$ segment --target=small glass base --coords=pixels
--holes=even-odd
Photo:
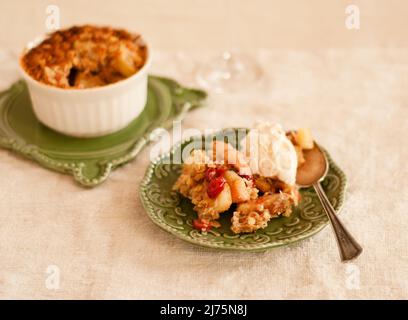
[[[198,69],[196,77],[198,84],[206,89],[207,89],[216,93],[235,92],[242,90],[252,85],[260,79],[262,73],[261,69],[257,63],[252,57],[239,53],[226,51],[220,55],[212,58],[207,61]]]

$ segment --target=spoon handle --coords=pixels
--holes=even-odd
[[[344,262],[355,258],[362,252],[362,248],[346,229],[338,218],[336,214],[334,209],[328,199],[320,183],[316,181],[313,186],[330,221],[334,231],[339,249],[340,253],[341,260]]]

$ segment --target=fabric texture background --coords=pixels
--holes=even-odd
[[[348,177],[348,189],[341,219],[364,248],[363,254],[352,263],[344,264],[340,262],[334,237],[329,226],[310,239],[288,247],[277,248],[263,253],[239,253],[218,251],[196,247],[177,239],[154,225],[146,215],[139,200],[138,187],[149,161],[150,146],[142,151],[136,160],[114,171],[107,182],[91,190],[82,188],[74,183],[71,177],[49,171],[8,151],[0,150],[0,298],[67,298],[90,299],[102,298],[199,299],[341,299],[408,298],[408,221],[407,216],[408,172],[407,168],[408,150],[406,146],[408,122],[408,50],[365,50],[361,49],[312,52],[283,50],[250,52],[263,68],[263,77],[257,84],[240,92],[222,95],[210,94],[207,107],[190,113],[183,122],[183,128],[214,129],[233,126],[250,126],[256,119],[282,123],[285,128],[310,127],[316,138],[329,152]],[[186,85],[195,86],[195,70],[212,52],[183,52],[161,51],[156,54],[152,70],[157,74],[173,77]],[[5,88],[17,78],[15,54],[5,51],[0,51],[0,87]],[[60,285],[58,290],[47,290],[47,267],[54,264],[60,269]]]

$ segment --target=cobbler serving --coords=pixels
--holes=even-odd
[[[312,149],[314,142],[309,130],[303,129],[286,133],[280,125],[273,125],[269,123],[259,123],[241,142],[242,153],[228,143],[220,140],[213,141],[211,150],[207,152],[201,149],[194,149],[183,165],[181,174],[172,188],[187,198],[190,199],[198,216],[193,222],[193,227],[203,232],[209,231],[212,227],[218,228],[220,215],[233,208],[233,215],[231,219],[231,230],[235,233],[250,233],[265,227],[272,218],[291,215],[293,206],[297,206],[300,200],[300,194],[296,185],[296,168],[304,162],[303,150]]]

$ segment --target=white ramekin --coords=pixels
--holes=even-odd
[[[64,89],[41,83],[33,78],[25,71],[20,59],[20,70],[27,83],[34,112],[38,119],[47,126],[63,134],[79,137],[96,137],[115,132],[125,127],[137,117],[143,111],[147,98],[147,79],[151,61],[151,51],[147,43],[147,59],[143,67],[136,73],[128,78],[115,83],[100,87],[83,89]],[[23,53],[23,56],[31,46],[38,44],[38,40],[31,43]]]

